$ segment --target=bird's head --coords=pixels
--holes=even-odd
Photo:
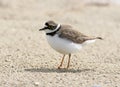
[[[44,26],[41,30],[40,28],[39,31],[45,31],[47,33],[53,32],[58,28],[60,27],[60,24],[58,24],[53,21],[49,21],[45,22]]]

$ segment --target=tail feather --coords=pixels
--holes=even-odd
[[[103,39],[102,37],[96,37],[96,39],[104,40]]]
[[[86,37],[85,40],[91,40],[98,39],[103,40],[103,38],[101,37]]]

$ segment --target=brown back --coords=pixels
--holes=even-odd
[[[67,39],[76,43],[79,43],[80,44],[86,41],[87,40],[97,39],[94,37],[89,37],[75,30],[73,30],[71,26],[67,25],[61,25],[61,28],[59,32],[58,30],[59,37]]]

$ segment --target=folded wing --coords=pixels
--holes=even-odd
[[[83,34],[79,32],[72,29],[73,28],[69,26],[69,28],[65,27],[62,28],[59,33],[59,37],[67,39],[76,43],[81,44],[88,40],[101,39],[103,38],[99,37],[90,37]]]

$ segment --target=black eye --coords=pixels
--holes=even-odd
[[[49,29],[52,29],[52,26],[48,26]]]

